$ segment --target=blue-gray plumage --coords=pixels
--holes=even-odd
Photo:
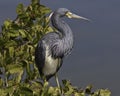
[[[74,14],[69,11],[68,9],[64,8],[60,8],[58,9],[52,13],[51,17],[51,21],[54,28],[56,28],[57,32],[51,32],[43,36],[39,42],[36,48],[35,53],[35,61],[42,79],[47,80],[48,80],[57,73],[57,72],[60,68],[62,64],[63,59],[66,55],[70,54],[73,47],[73,35],[71,29],[68,25],[68,24],[64,22],[61,18],[65,16],[67,16],[69,18],[76,18],[88,20],[88,19],[85,18]],[[56,80],[59,87],[59,85],[58,78],[56,76]]]

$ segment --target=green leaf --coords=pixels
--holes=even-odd
[[[21,79],[22,81],[22,76],[24,72],[23,68],[22,67],[22,66],[15,64],[8,64],[10,65],[6,65],[6,69],[8,74],[7,76],[9,77],[13,75],[13,74],[16,76],[11,78],[16,81],[13,82],[16,83],[14,82],[19,83],[20,83]],[[11,82],[8,83],[10,84]],[[16,74],[17,75],[15,75],[15,74]],[[11,84],[11,85],[12,85],[13,84]]]
[[[0,77],[0,86],[4,85],[3,84],[3,81]]]
[[[41,0],[31,0],[32,4],[38,4],[40,1]]]
[[[14,47],[9,47],[9,53],[10,57],[13,57],[14,55]]]
[[[27,37],[25,33],[25,30],[22,30],[20,29],[18,30],[20,34],[22,37],[23,38]]]
[[[102,88],[99,92],[100,96],[110,96],[111,94],[111,92],[107,89],[103,90]]]
[[[10,64],[6,66],[6,68],[8,71],[9,72],[12,74],[14,73],[18,73],[23,71],[23,70],[22,66],[21,66],[17,64]]]
[[[91,94],[92,85],[90,85],[86,87],[85,91],[87,94]]]
[[[4,23],[4,27],[7,29],[9,29],[11,25],[12,21],[11,23],[11,20],[7,19],[9,20],[5,20]]]
[[[41,4],[40,9],[42,13],[42,14],[46,14],[51,12],[50,8],[47,7],[43,5],[42,6]]]
[[[35,95],[39,96],[40,92],[41,91],[42,91],[43,86],[42,82],[34,81],[30,81],[31,85],[30,88],[33,92],[34,95],[37,96]]]
[[[18,31],[14,30],[10,30],[10,31],[6,33],[6,36],[11,37],[15,37],[19,36],[19,35]]]
[[[17,14],[21,15],[19,14],[23,14],[24,10],[24,8],[23,4],[19,4],[17,7],[17,8],[16,10]]]
[[[7,42],[6,42],[4,46],[6,47],[4,48],[13,47],[11,46],[16,46],[17,45],[16,41],[12,40],[11,40]]]
[[[33,96],[33,92],[30,88],[26,87],[22,87],[21,85],[20,90],[20,94],[26,96]]]
[[[16,89],[16,86],[9,86],[11,87],[4,88],[0,88],[0,95],[3,96],[15,96],[13,94]]]

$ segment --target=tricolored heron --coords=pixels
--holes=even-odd
[[[76,18],[81,19],[88,20],[88,19],[74,14],[69,11],[68,9],[64,8],[59,8],[51,14],[51,22],[54,28],[56,28],[57,32],[51,32],[43,36],[38,43],[38,44],[35,51],[35,61],[39,71],[40,75],[41,76],[43,80],[48,81],[51,77],[55,75],[55,77],[58,87],[60,87],[59,81],[58,80],[57,73],[61,66],[63,61],[63,59],[66,55],[70,54],[73,47],[73,34],[71,29],[66,22],[64,22],[61,18],[65,16],[69,18]]]

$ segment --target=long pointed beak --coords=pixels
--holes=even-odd
[[[81,19],[85,20],[90,21],[90,20],[84,17],[74,14],[70,12],[69,12],[65,15],[69,18],[74,18]]]
[[[70,15],[72,16],[72,18],[82,19],[85,20],[90,21],[90,20],[84,17],[74,14]]]

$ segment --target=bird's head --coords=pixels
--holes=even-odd
[[[52,18],[50,17],[54,14],[55,15],[59,15],[60,17],[64,17],[65,16],[69,18],[74,18],[81,19],[89,21],[90,20],[86,18],[75,14],[71,12],[69,12],[71,11],[65,8],[60,8],[50,14],[49,18]]]

